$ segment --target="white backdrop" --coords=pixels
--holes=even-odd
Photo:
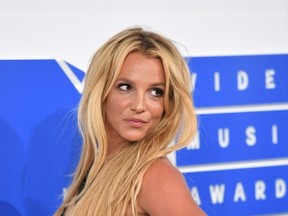
[[[176,1],[158,0],[148,0],[144,1],[132,0],[113,1],[109,0],[101,1],[50,0],[45,1],[27,0],[23,1],[11,0],[2,0],[0,4],[0,59],[63,59],[74,64],[82,70],[86,70],[90,57],[99,46],[111,36],[124,28],[134,25],[145,25],[184,45],[190,56],[230,55],[237,54],[288,53],[288,0],[201,0],[180,0]]]

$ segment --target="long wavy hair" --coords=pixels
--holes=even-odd
[[[154,161],[165,156],[173,151],[180,149],[189,144],[195,134],[197,123],[191,96],[191,82],[189,70],[187,64],[172,41],[154,32],[147,31],[139,27],[134,27],[125,30],[112,37],[97,51],[93,57],[85,79],[85,86],[78,110],[79,127],[83,138],[83,144],[81,156],[71,185],[64,201],[54,216],[59,216],[69,205],[74,205],[72,215],[83,216],[90,216],[94,215],[101,216],[124,216],[127,208],[131,208],[132,215],[136,216],[138,211],[137,198],[142,182],[144,173]],[[148,57],[160,59],[163,65],[165,79],[164,112],[159,124],[154,130],[145,135],[141,140],[131,143],[107,159],[107,138],[105,128],[105,102],[110,90],[119,74],[125,58],[132,52],[138,52]],[[86,182],[82,189],[83,181]]]

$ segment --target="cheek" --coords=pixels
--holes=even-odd
[[[108,97],[105,105],[106,106],[105,110],[106,108],[106,117],[107,121],[111,124],[113,121],[114,120],[115,122],[115,115],[117,115],[117,109],[114,108],[118,106],[117,103],[118,103],[117,101],[112,98],[114,97]]]
[[[164,107],[162,102],[157,103],[153,104],[153,106],[151,106],[151,113],[154,119],[160,121],[160,119],[161,119],[164,112]]]
[[[118,122],[122,115],[126,112],[127,108],[127,99],[118,95],[112,94],[109,96],[108,97],[106,103],[106,116],[107,120],[114,123]]]
[[[123,107],[123,99],[113,92],[112,92],[108,95],[106,103],[106,110],[111,112],[111,111],[115,112],[119,111],[120,108]]]

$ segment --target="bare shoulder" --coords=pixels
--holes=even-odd
[[[201,216],[205,214],[197,205],[194,201],[191,194],[181,173],[167,158],[163,158],[156,161],[149,167],[144,176],[143,181],[140,192],[138,197],[139,207],[150,215],[153,216],[159,216],[163,215],[167,216],[171,215],[186,216]]]

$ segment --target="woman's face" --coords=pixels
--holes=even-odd
[[[146,135],[148,130],[154,129],[160,121],[164,110],[164,102],[165,80],[162,63],[158,58],[148,58],[142,54],[136,52],[128,55],[122,66],[120,73],[107,98],[106,103],[106,130],[108,139],[108,143],[119,143],[122,141],[136,141],[142,138]]]

